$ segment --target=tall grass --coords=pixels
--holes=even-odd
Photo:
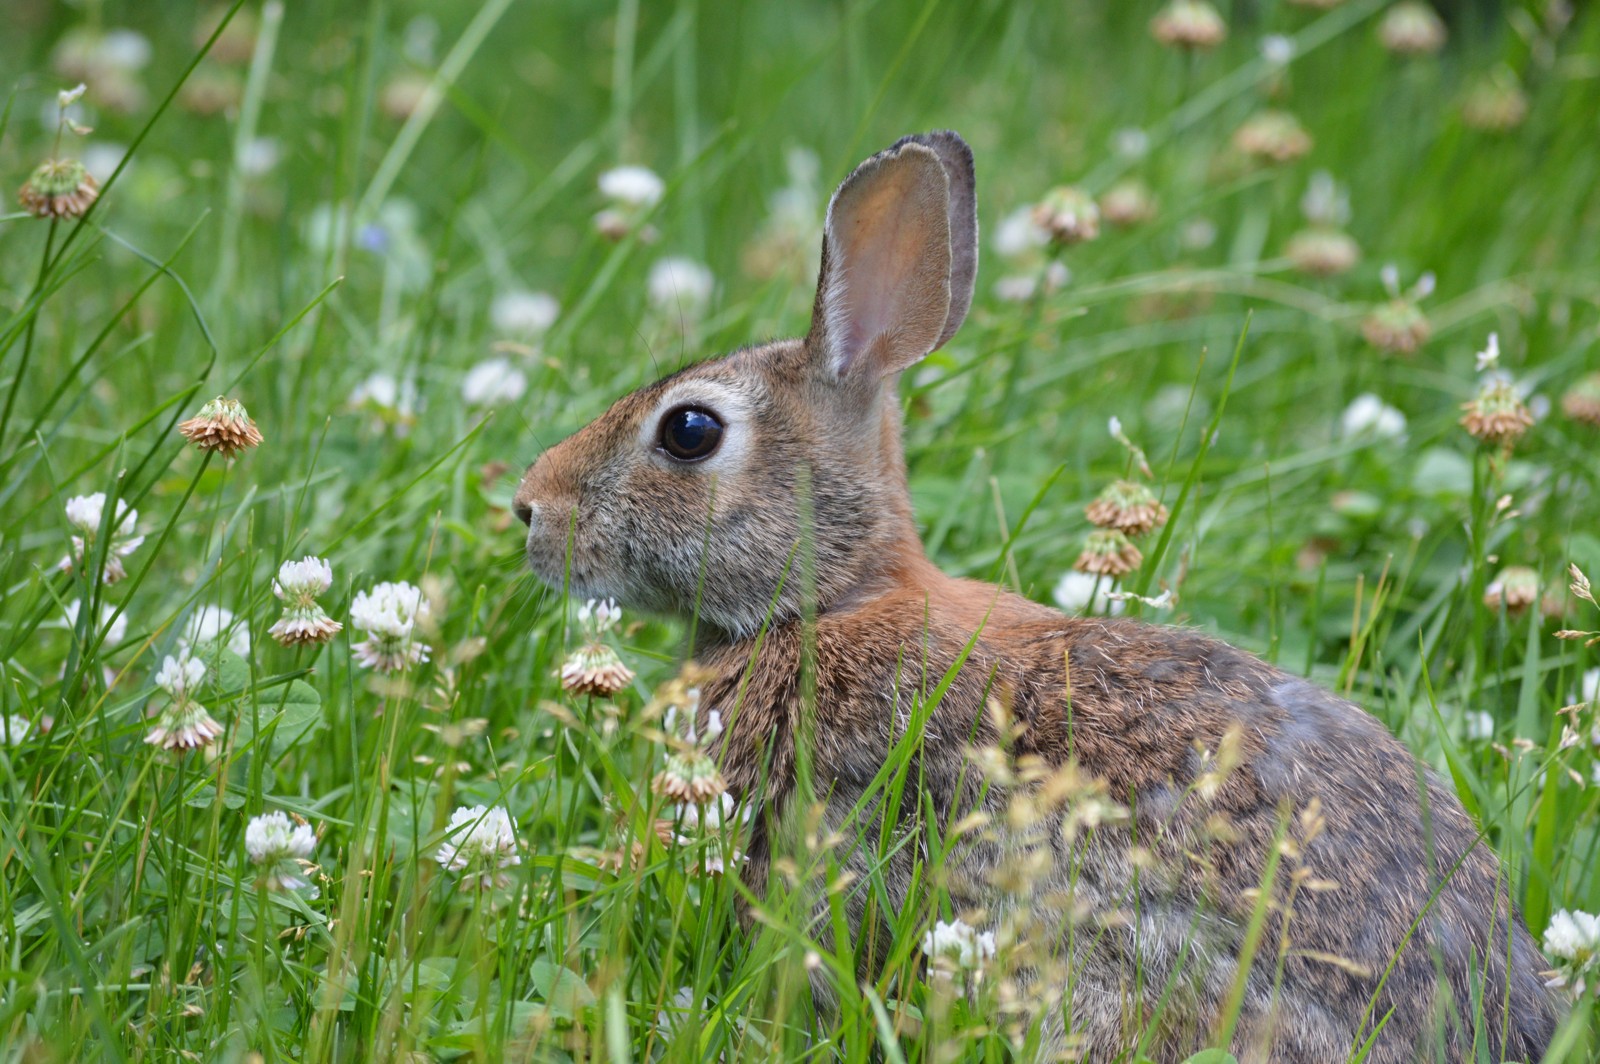
[[[1354,697],[1450,780],[1498,853],[1536,936],[1559,909],[1600,910],[1600,777],[1581,685],[1600,652],[1553,631],[1600,626],[1584,602],[1563,618],[1484,604],[1500,568],[1527,564],[1556,593],[1571,563],[1600,578],[1600,430],[1560,414],[1560,393],[1599,364],[1600,21],[1587,9],[1557,34],[1543,5],[1459,6],[1442,55],[1400,60],[1378,46],[1374,0],[1315,14],[1286,4],[1238,5],[1225,46],[1194,57],[1162,50],[1147,34],[1150,5],[871,2],[844,6],[743,3],[236,5],[206,15],[182,3],[10,4],[0,165],[14,187],[51,151],[64,35],[129,26],[154,46],[147,66],[89,73],[85,139],[67,133],[63,152],[133,146],[82,222],[0,217],[0,671],[0,713],[27,721],[27,735],[0,746],[0,1054],[6,1059],[940,1060],[1025,1058],[1040,1031],[1010,1022],[997,978],[960,997],[924,973],[923,934],[953,913],[938,874],[969,825],[938,823],[918,795],[915,726],[886,757],[878,795],[913,831],[799,837],[768,895],[704,867],[737,837],[663,846],[649,825],[672,811],[649,787],[664,755],[657,691],[678,670],[684,627],[630,614],[616,641],[639,678],[615,699],[572,699],[555,676],[582,633],[572,607],[525,575],[508,497],[522,466],[623,392],[684,362],[805,327],[826,190],[859,158],[913,129],[955,127],[976,146],[983,229],[1065,181],[1098,195],[1134,174],[1155,194],[1155,217],[1062,253],[1071,281],[1018,303],[993,294],[1000,277],[1046,264],[999,262],[987,235],[976,308],[956,341],[907,378],[908,464],[929,550],[949,572],[1003,580],[1044,601],[1077,555],[1085,504],[1128,460],[1105,426],[1112,413],[1147,453],[1175,519],[1128,590],[1177,596],[1165,612],[1128,600],[1126,612],[1209,630]],[[308,553],[333,561],[332,616],[378,580],[411,580],[427,594],[429,663],[386,677],[355,662],[351,627],[324,650],[284,650],[269,640],[277,563]],[[145,745],[157,669],[201,610],[220,605],[251,638],[205,641],[205,705],[227,730],[205,753],[176,756]],[[1315,169],[1347,185],[1360,266],[1328,280],[1296,274],[1283,253]],[[1457,425],[1489,331],[1508,371],[1551,407],[1506,459]],[[97,491],[137,508],[144,541],[115,585],[56,568],[71,546],[64,502]],[[434,859],[459,806],[508,808],[521,857],[499,889],[476,891]],[[268,890],[243,845],[248,819],[272,809],[316,825],[314,890]],[[1378,352],[1360,334],[1390,261],[1407,284],[1431,269],[1430,339],[1410,358]],[[232,462],[195,454],[174,427],[220,391],[244,400],[267,441]],[[621,162],[652,166],[667,190],[619,243],[597,234],[595,174]],[[1281,166],[1242,166],[1227,147],[1241,121],[1265,106],[1291,109],[1316,141],[1307,158]],[[843,933],[846,890],[884,898],[875,870],[903,845],[919,850],[917,904],[868,908],[882,935]],[[1515,70],[1530,104],[1525,122],[1502,134],[1469,127],[1460,104],[1480,76]],[[562,312],[544,335],[516,335],[489,317],[494,298],[523,287],[553,292]],[[648,297],[650,267],[667,254],[708,263],[716,282],[709,303]],[[459,398],[465,371],[495,354],[528,381],[516,401],[475,406]],[[1404,435],[1344,434],[1340,415],[1364,391],[1404,413]],[[1578,1007],[1550,1060],[1584,1061],[1600,1050],[1592,997]],[[1258,51],[1263,34],[1288,34],[1295,57],[1281,70]],[[818,969],[836,986],[837,1008],[816,1014],[810,984]],[[911,721],[939,697],[934,676]],[[816,890],[832,926],[811,922]]]

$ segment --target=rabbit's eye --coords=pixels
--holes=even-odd
[[[669,412],[662,419],[660,429],[660,446],[671,458],[684,462],[698,461],[711,455],[718,447],[724,431],[722,423],[712,411],[698,407],[680,407]]]

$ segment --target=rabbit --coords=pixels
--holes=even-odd
[[[954,336],[971,304],[979,252],[973,156],[962,137],[947,131],[907,137],[859,164],[827,206],[818,288],[806,337],[759,344],[689,366],[627,396],[529,466],[513,497],[532,571],[556,588],[697,621],[704,712],[716,707],[725,723],[716,745],[730,792],[756,811],[744,874],[756,893],[780,888],[769,868],[816,793],[825,827],[866,843],[839,857],[858,878],[845,906],[852,935],[860,935],[874,877],[884,906],[928,905],[912,887],[914,846],[893,847],[885,865],[871,855],[880,825],[850,819],[928,692],[954,675],[923,721],[914,774],[924,793],[900,803],[896,831],[929,808],[946,827],[973,810],[990,813],[990,827],[952,850],[943,884],[957,910],[1031,916],[1063,964],[1035,969],[1032,986],[1065,999],[1043,1023],[1039,1058],[1177,1061],[1220,1039],[1243,1061],[1346,1061],[1370,1039],[1370,1064],[1420,1060],[1539,1060],[1561,1015],[1539,972],[1546,964],[1510,899],[1503,872],[1453,791],[1360,707],[1199,632],[1120,619],[1066,616],[1001,588],[943,574],[923,552],[908,491],[897,376]],[[1031,784],[985,786],[972,751],[1003,743],[1021,765],[1104,780],[1104,796],[1127,807],[1126,819],[1086,833],[1043,835],[1044,871],[1021,903],[995,885],[1008,860],[1027,846],[1006,824],[1007,801]],[[1238,998],[1231,997],[1258,890],[1275,851],[1277,898],[1300,868],[1287,932],[1274,911]],[[886,945],[857,940],[859,954],[884,956]],[[827,978],[816,976],[818,1004],[829,1005]]]

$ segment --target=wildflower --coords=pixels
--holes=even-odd
[[[219,644],[240,657],[248,657],[252,645],[251,636],[248,625],[235,625],[235,614],[230,610],[219,605],[206,605],[191,613],[179,642],[183,648],[201,648]]]
[[[490,310],[491,321],[497,332],[527,337],[540,337],[553,325],[559,314],[560,308],[556,298],[544,292],[515,289],[500,294],[493,300]]]
[[[1349,191],[1337,181],[1331,173],[1325,170],[1318,170],[1312,174],[1299,204],[1303,216],[1311,226],[1339,227],[1348,222],[1350,217]]]
[[[1552,917],[1543,934],[1543,951],[1559,965],[1548,985],[1569,988],[1578,996],[1593,988],[1600,977],[1600,917],[1586,912],[1562,909]]]
[[[1123,603],[1110,598],[1106,581],[1094,574],[1069,570],[1058,580],[1052,592],[1052,597],[1058,608],[1067,613],[1077,613],[1092,605],[1093,612],[1105,612],[1116,614],[1123,612]]]
[[[119,614],[107,624],[107,615],[113,612],[115,607],[103,601],[100,605],[98,621],[90,625],[88,634],[92,638],[97,628],[105,624],[104,645],[113,646],[121,643],[126,634],[127,626],[127,618],[125,613]],[[76,629],[82,604],[81,600],[75,599],[65,605],[64,610],[69,628]]]
[[[706,728],[697,736],[696,729],[700,702],[698,685],[689,682],[697,678],[696,671],[687,666],[683,674],[667,694],[672,701],[664,717],[664,725],[674,745],[663,770],[656,777],[653,784],[654,790],[675,802],[705,804],[718,799],[726,791],[726,785],[716,765],[704,750],[701,742],[711,742],[720,736],[722,729],[721,715],[714,710],[708,713]]]
[[[494,357],[475,364],[462,379],[461,395],[464,402],[471,406],[498,405],[514,402],[522,397],[526,391],[528,382],[524,373],[504,357]]]
[[[1474,741],[1487,741],[1493,738],[1495,731],[1495,721],[1491,714],[1481,711],[1467,712],[1464,716],[1467,739]]]
[[[206,665],[183,648],[177,656],[167,656],[154,679],[154,684],[169,696],[170,701],[145,739],[146,743],[172,750],[189,750],[204,747],[220,735],[223,729],[194,697],[194,691],[206,677]]]
[[[268,631],[283,646],[314,645],[329,642],[344,626],[330,617],[315,599],[330,588],[332,583],[331,565],[325,560],[311,555],[300,560],[283,562],[273,583],[274,594],[284,603],[283,615]]]
[[[1368,342],[1381,350],[1406,354],[1414,352],[1431,334],[1431,326],[1417,304],[1434,290],[1433,273],[1424,273],[1408,293],[1400,291],[1398,269],[1392,264],[1387,264],[1380,273],[1389,296],[1389,301],[1376,307],[1363,322],[1362,331]]]
[[[1131,536],[1143,535],[1164,524],[1168,516],[1168,510],[1148,487],[1136,482],[1118,479],[1106,487],[1088,506],[1085,512],[1090,522],[1102,528],[1116,529]]]
[[[682,257],[667,257],[656,261],[651,267],[647,280],[647,291],[650,304],[659,310],[679,312],[691,317],[698,316],[709,302],[714,288],[714,278],[709,268],[694,260]]]
[[[1226,24],[1214,6],[1202,0],[1172,0],[1152,18],[1149,29],[1153,37],[1162,45],[1188,50],[1207,50],[1221,43],[1227,35]]]
[[[468,873],[464,880],[485,889],[508,884],[510,880],[506,870],[521,863],[517,850],[514,822],[505,808],[477,805],[455,809],[447,829],[447,838],[436,853],[436,861],[446,869],[458,873]]]
[[[1317,226],[1295,232],[1285,246],[1285,255],[1299,272],[1318,277],[1327,277],[1346,272],[1360,261],[1360,245],[1349,235],[1339,229]]]
[[[416,624],[430,615],[430,607],[419,588],[404,581],[380,583],[369,591],[358,592],[351,605],[349,616],[353,626],[367,633],[367,639],[351,647],[356,660],[363,666],[385,672],[394,672],[429,659],[429,648],[414,637]]]
[[[68,523],[80,533],[72,536],[73,554],[63,559],[59,567],[64,571],[71,570],[75,564],[83,564],[91,557],[104,517],[105,493],[97,492],[87,496],[75,496],[67,500],[65,507]],[[121,559],[128,556],[142,544],[144,537],[133,533],[139,513],[119,497],[116,504],[115,519],[107,531],[108,539],[101,579],[107,584],[113,584],[126,577],[127,573]]]
[[[764,280],[787,275],[798,281],[804,280],[807,273],[815,275],[814,251],[821,236],[821,219],[816,209],[820,164],[815,152],[794,146],[785,152],[788,184],[768,196],[768,213],[754,237],[741,251],[741,263],[752,275]]]
[[[1500,355],[1500,348],[1497,333],[1491,332],[1488,336],[1485,349],[1475,355],[1475,370],[1480,373],[1497,368]]]
[[[598,184],[601,192],[611,203],[595,215],[594,222],[597,229],[606,239],[619,240],[631,233],[635,233],[646,243],[654,242],[657,234],[653,228],[643,223],[644,218],[663,196],[665,187],[660,177],[644,166],[622,166],[601,173]]]
[[[1018,207],[1002,218],[996,228],[993,243],[994,250],[1001,257],[1007,259],[1025,258],[1049,244],[1050,234],[1036,223],[1034,208],[1028,205]]]
[[[50,159],[41,164],[19,190],[18,197],[21,206],[35,217],[57,219],[82,217],[98,197],[98,183],[81,162],[75,159]]]
[[[25,717],[15,714],[0,715],[0,747],[14,748],[20,746],[26,739],[33,729],[33,722]]]
[[[1274,163],[1287,163],[1304,156],[1312,147],[1312,139],[1292,114],[1277,110],[1266,110],[1251,116],[1234,133],[1232,140],[1234,147],[1248,156]]]
[[[234,111],[242,102],[244,94],[244,81],[237,71],[225,69],[210,61],[201,63],[184,83],[179,92],[178,103],[185,110],[198,116],[212,116]]]
[[[1498,610],[1503,604],[1509,613],[1518,614],[1537,601],[1540,583],[1537,571],[1525,566],[1509,566],[1502,569],[1485,589],[1484,604],[1490,608]]]
[[[1098,204],[1101,215],[1112,225],[1128,227],[1155,217],[1156,205],[1154,197],[1147,185],[1137,179],[1126,179],[1115,184],[1102,195]]]
[[[347,403],[353,408],[368,410],[375,415],[380,426],[394,427],[398,435],[404,435],[415,422],[419,404],[417,387],[413,379],[399,380],[392,374],[378,370],[360,382],[350,393]]]
[[[1432,7],[1420,0],[1401,0],[1387,10],[1378,30],[1380,41],[1387,50],[1396,55],[1417,55],[1437,52],[1443,47],[1447,36],[1446,26]]]
[[[923,937],[921,950],[929,959],[930,970],[935,977],[949,979],[966,972],[975,972],[981,979],[981,970],[996,955],[996,942],[993,932],[978,933],[975,928],[958,919],[952,922],[939,921]]]
[[[266,136],[258,136],[249,139],[240,146],[236,156],[236,165],[243,176],[251,178],[259,178],[267,175],[277,168],[282,157],[282,147],[277,138]]]
[[[1561,409],[1570,418],[1600,427],[1600,371],[1586,375],[1574,384],[1561,398]]]
[[[1043,252],[1050,243],[1050,234],[1035,221],[1034,206],[1023,204],[1004,216],[996,228],[993,243],[994,251],[1017,272],[999,279],[994,286],[995,296],[1006,301],[1026,301],[1042,290],[1047,293],[1057,290],[1070,281],[1070,272],[1064,264],[1052,259],[1047,260]]]
[[[560,671],[560,678],[564,689],[576,695],[608,697],[627,687],[633,680],[635,673],[625,665],[617,653],[602,637],[620,621],[621,610],[613,600],[590,599],[578,610],[578,620],[585,633],[586,642],[571,654]]]
[[[1587,702],[1596,708],[1600,710],[1600,666],[1586,671],[1581,678],[1580,687],[1583,701]]]
[[[1070,282],[1071,274],[1065,264],[1052,260],[1035,273],[1007,275],[996,280],[992,290],[997,299],[1009,302],[1025,302],[1041,292],[1047,294],[1057,291]]]
[[[408,71],[394,76],[384,85],[380,93],[379,102],[380,109],[388,116],[397,120],[405,120],[417,113],[433,88],[431,77],[427,73]]]
[[[250,61],[258,32],[257,16],[250,7],[243,7],[223,26],[208,56],[221,63],[240,64]],[[217,31],[229,9],[229,5],[220,3],[211,8],[196,21],[192,34],[192,42],[195,48],[203,47]]]
[[[647,167],[635,165],[624,165],[603,172],[598,179],[599,190],[607,198],[629,206],[648,208],[657,204],[664,194],[665,186],[661,178]]]
[[[1404,437],[1406,429],[1406,419],[1403,413],[1372,393],[1364,393],[1353,399],[1341,416],[1341,431],[1344,438],[1353,438],[1368,434],[1381,439],[1399,439]]]
[[[214,451],[231,460],[236,453],[255,448],[264,439],[241,402],[219,396],[204,405],[198,415],[179,423],[179,432],[202,451]]]
[[[1520,85],[1514,72],[1507,66],[1501,66],[1481,79],[1469,89],[1462,103],[1462,118],[1466,126],[1488,132],[1503,133],[1518,127],[1525,120],[1529,107],[1528,100]]]
[[[1509,446],[1519,439],[1534,422],[1533,416],[1518,394],[1514,385],[1507,379],[1494,377],[1486,381],[1475,398],[1461,405],[1465,412],[1459,422],[1470,434],[1487,444]]]
[[[309,824],[298,818],[292,822],[284,812],[274,811],[251,818],[245,832],[245,847],[251,862],[262,867],[263,881],[269,890],[298,890],[312,885],[304,873],[316,843],[315,833]]]
[[[1120,576],[1138,567],[1143,561],[1142,553],[1123,532],[1112,529],[1097,529],[1088,535],[1084,549],[1075,562],[1073,567],[1082,572],[1111,576]]]
[[[1121,127],[1113,133],[1112,146],[1114,153],[1125,159],[1136,160],[1147,156],[1150,146],[1150,136],[1142,129],[1137,127]]]
[[[1033,222],[1058,246],[1067,246],[1095,239],[1099,233],[1100,208],[1088,194],[1072,186],[1059,186],[1050,190],[1032,209]]]

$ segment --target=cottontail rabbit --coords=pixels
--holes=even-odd
[[[1079,925],[1078,934],[1056,931],[1066,1006],[1046,1028],[1054,1047],[1096,1062],[1141,1054],[1173,1062],[1218,1037],[1224,1011],[1237,1015],[1230,1045],[1244,1061],[1344,1062],[1371,1037],[1370,1061],[1539,1059],[1558,1015],[1538,973],[1544,961],[1512,905],[1497,862],[1453,792],[1364,711],[1306,681],[1196,632],[1120,620],[1071,618],[993,586],[945,576],[924,555],[907,492],[897,375],[952,338],[971,304],[978,250],[972,153],[954,132],[907,137],[861,164],[837,190],[828,208],[818,289],[808,336],[756,345],[682,370],[627,396],[530,467],[514,496],[533,570],[551,583],[641,609],[699,618],[702,662],[717,673],[701,702],[722,712],[721,758],[730,790],[757,809],[747,876],[761,887],[786,818],[798,818],[796,755],[805,755],[829,826],[843,827],[926,695],[951,671],[955,676],[926,719],[915,771],[925,794],[901,803],[899,821],[931,811],[947,826],[974,808],[993,812],[993,830],[953,856],[945,884],[957,908],[1005,909],[992,874],[1011,853],[1002,787],[985,787],[967,752],[1005,739],[1017,760],[1100,778],[1129,816],[1092,833],[1047,836],[1048,861],[1027,906]],[[1283,953],[1276,916],[1234,1009],[1227,1004],[1270,852],[1287,853],[1275,882],[1281,899],[1292,867],[1303,870]],[[851,856],[858,886],[876,879],[880,907],[912,905],[914,846],[900,846],[886,859]],[[868,899],[863,886],[846,906],[856,934]],[[1002,738],[993,704],[1004,706],[1014,724]],[[1237,767],[1217,768],[1228,749]]]

